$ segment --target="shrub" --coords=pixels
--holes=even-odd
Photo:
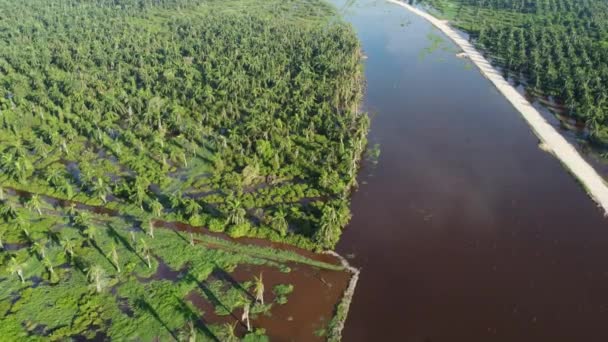
[[[239,238],[247,235],[251,227],[249,222],[247,222],[240,224],[231,226],[228,231],[228,233],[231,237],[235,238]]]
[[[209,220],[209,230],[213,232],[222,232],[226,229],[224,220],[223,220],[215,218]]]

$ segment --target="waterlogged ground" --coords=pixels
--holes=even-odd
[[[5,230],[1,255],[8,267],[0,278],[1,334],[24,339],[61,339],[65,337],[92,339],[110,338],[114,340],[137,339],[145,340],[183,338],[196,334],[198,340],[223,341],[236,337],[252,340],[285,340],[293,337],[299,340],[322,340],[327,333],[337,305],[351,276],[329,257],[319,257],[315,260],[296,254],[297,249],[282,250],[247,244],[181,224],[154,222],[152,231],[148,224],[110,211],[96,212],[95,208],[42,197],[37,209],[28,209],[20,205],[32,196],[5,189],[3,201],[14,204],[14,213],[19,219],[11,224],[14,229]],[[250,308],[252,332],[248,332],[242,317],[246,305]],[[264,286],[263,305],[257,295],[258,278]],[[182,229],[174,229],[172,225],[179,225]]]
[[[550,341],[608,341],[608,291],[608,222],[575,181],[555,159],[538,148],[538,142],[523,120],[483,77],[463,59],[457,58],[449,41],[426,22],[401,8],[384,2],[360,1],[345,9],[348,18],[356,27],[366,55],[366,107],[373,115],[370,143],[380,143],[382,151],[377,165],[366,164],[360,174],[360,189],[352,198],[353,219],[344,234],[338,249],[343,255],[351,255],[354,266],[363,267],[344,333],[345,341]],[[438,47],[432,36],[441,36],[448,48]]]

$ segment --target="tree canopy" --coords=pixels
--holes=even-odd
[[[355,183],[355,168],[366,143],[369,118],[357,109],[362,97],[362,75],[360,45],[351,27],[339,19],[329,5],[319,0],[256,1],[250,0],[28,0],[22,1],[0,0],[0,166],[3,185],[57,197],[106,206],[226,231],[287,241],[309,248],[315,247],[315,234],[328,204],[343,209],[346,195]],[[283,212],[280,223],[274,213]]]

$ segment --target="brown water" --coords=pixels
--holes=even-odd
[[[378,166],[364,165],[359,181],[361,185],[352,202],[353,220],[345,232],[338,248],[342,254],[354,254],[353,265],[363,268],[344,333],[344,341],[519,341],[608,341],[608,222],[576,182],[554,158],[538,149],[538,142],[520,116],[477,70],[465,68],[467,61],[456,58],[453,52],[438,50],[421,57],[421,52],[432,44],[426,37],[429,32],[442,36],[425,21],[391,4],[364,0],[347,10],[347,17],[356,27],[366,53],[367,107],[375,114],[370,135],[371,143],[380,143],[382,151]],[[444,36],[446,46],[453,47]]]
[[[214,274],[212,278],[224,280],[230,286],[235,286],[231,283],[242,283],[253,280],[255,276],[263,275],[265,290],[265,303],[272,303],[276,297],[273,290],[276,285],[283,284],[294,284],[293,292],[287,295],[288,301],[281,305],[274,302],[269,315],[259,314],[251,317],[251,323],[253,328],[264,328],[272,341],[323,341],[323,338],[316,333],[325,328],[333,316],[335,307],[340,300],[351,276],[348,272],[324,270],[309,265],[290,263],[291,272],[287,273],[281,272],[277,267],[254,265],[240,265],[230,274]],[[186,298],[205,313],[202,317],[204,324],[213,324],[230,323],[240,320],[243,311],[239,308],[227,316],[219,316],[215,314],[214,307],[209,300],[205,299],[198,290],[193,290]],[[237,327],[238,336],[244,336],[246,332],[246,326],[240,322]]]

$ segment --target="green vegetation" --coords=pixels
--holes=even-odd
[[[0,0],[0,129],[0,182],[7,186],[79,202],[112,208],[129,215],[185,222],[237,237],[253,236],[291,243],[309,249],[333,248],[350,216],[347,197],[353,186],[361,153],[365,148],[369,117],[358,112],[362,85],[360,45],[352,29],[337,18],[331,7],[317,0],[271,1],[153,0],[90,1],[46,0],[11,1]]]
[[[26,206],[28,199],[5,195],[0,211],[7,214],[0,225],[2,244],[0,264],[0,334],[11,338],[36,340],[43,339],[60,340],[66,337],[80,336],[90,338],[105,336],[113,340],[188,339],[179,337],[197,335],[198,340],[214,340],[226,334],[224,320],[243,325],[233,316],[234,311],[247,307],[248,314],[242,321],[248,324],[251,332],[243,336],[246,340],[258,340],[264,337],[265,331],[249,322],[249,316],[271,315],[273,306],[286,304],[294,288],[294,284],[280,284],[273,287],[274,298],[271,302],[265,292],[263,274],[249,274],[244,282],[236,281],[231,274],[238,265],[261,265],[269,269],[276,268],[287,275],[291,270],[286,263],[296,260],[302,263],[335,270],[343,270],[338,266],[321,263],[290,252],[252,246],[244,246],[194,233],[196,244],[192,245],[184,232],[159,227],[153,237],[146,231],[144,222],[118,217],[96,214],[70,207],[53,206],[48,199],[42,199],[39,208],[41,213]],[[212,312],[197,306],[190,297],[193,293],[209,303]],[[227,317],[219,322],[217,317]]]
[[[233,274],[239,265],[252,265],[289,274],[292,263],[342,272],[344,267],[306,258],[304,252],[242,244],[227,237],[259,237],[314,250],[333,248],[350,217],[348,195],[355,185],[359,161],[367,143],[368,116],[357,109],[362,97],[361,48],[353,30],[323,0],[227,0],[0,0],[0,321],[0,336],[21,340],[63,340],[71,338],[126,340],[267,341],[266,329],[256,326],[257,315],[272,315],[273,306],[286,305],[298,284],[267,283],[264,273],[246,274],[247,280],[235,280]]]
[[[608,85],[608,3],[601,0],[544,0],[536,1],[494,0],[424,0],[458,27],[468,32],[478,48],[490,54],[494,63],[502,68],[506,76],[524,84],[534,94],[548,97],[554,110],[567,115],[586,125],[590,140],[599,145],[608,145],[608,94],[605,90]]]

